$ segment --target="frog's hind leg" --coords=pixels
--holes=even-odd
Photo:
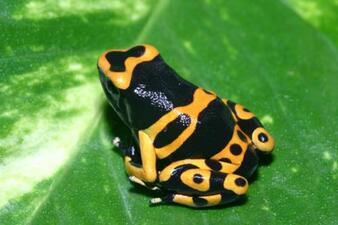
[[[256,116],[256,115],[251,112],[247,109],[245,108],[241,105],[226,99],[223,99],[223,101],[229,108],[233,114],[234,117],[242,131],[250,138],[257,149],[264,152],[271,152],[274,146],[274,140],[272,137],[266,130]]]
[[[154,198],[150,200],[150,204],[155,205],[155,204],[166,203],[175,203],[188,206],[191,207],[207,207],[225,204],[232,202],[239,197],[231,192],[227,193],[223,193],[211,195],[194,195],[194,196],[179,194],[168,194],[167,196],[160,198]]]
[[[127,172],[130,176],[130,180],[136,183],[146,186],[145,183],[154,183],[157,177],[156,164],[156,158],[155,151],[150,138],[143,131],[139,131],[138,135],[140,144],[139,143],[140,149],[141,165],[137,165],[133,163],[133,159],[130,153],[126,152],[124,159],[125,165]],[[130,150],[134,149],[131,146]]]
[[[248,183],[245,177],[231,173],[239,167],[233,164],[232,164],[209,159],[188,159],[175,162],[163,169],[159,175],[160,186],[172,193],[162,198],[155,198],[150,201],[151,204],[172,202],[193,207],[203,207],[210,206],[232,202],[240,196],[246,194],[248,187]]]
[[[144,186],[149,189],[154,190],[159,190],[159,188],[155,186],[151,183],[147,183],[135,175],[137,175],[142,172],[138,172],[142,169],[142,161],[140,153],[140,150],[136,150],[136,147],[132,144],[127,144],[121,141],[120,137],[116,137],[112,140],[112,144],[116,147],[119,148],[123,155],[124,155],[125,161],[125,165],[127,169],[127,171],[130,171],[129,178],[130,181],[137,184]],[[144,142],[144,139],[142,139],[142,142]],[[147,150],[149,151],[149,147]]]

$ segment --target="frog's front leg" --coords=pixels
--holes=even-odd
[[[274,140],[270,134],[266,130],[256,116],[256,115],[251,112],[245,108],[241,105],[231,101],[227,99],[223,99],[223,101],[229,108],[242,131],[249,137],[257,149],[264,152],[269,152],[273,150],[274,144]]]
[[[150,203],[155,204],[163,202],[172,202],[194,207],[203,207],[229,203],[246,193],[248,188],[248,182],[244,177],[232,173],[238,166],[230,163],[220,162],[215,160],[205,159],[190,159],[172,163],[163,170],[162,170],[159,176],[160,185],[171,193],[164,197],[151,199]]]
[[[130,179],[131,180],[142,185],[145,185],[145,181],[147,183],[154,183],[157,177],[156,164],[156,156],[152,142],[148,135],[144,132],[139,130],[138,134],[140,151],[142,165],[138,166],[137,166],[133,164],[132,159],[127,153],[125,157],[124,156],[124,161],[127,173],[131,176]]]

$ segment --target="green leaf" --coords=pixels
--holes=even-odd
[[[0,224],[207,224],[337,224],[338,171],[337,152],[337,78],[338,72],[337,1],[312,0],[256,1],[243,0],[165,1],[105,1],[73,0],[57,1],[47,0],[15,1],[5,0],[0,2],[0,183]],[[156,46],[168,63],[187,79],[222,96],[238,101],[255,112],[274,136],[277,144],[271,160],[263,161],[251,185],[245,201],[225,207],[198,210],[176,205],[148,206],[148,200],[156,194],[130,184],[126,176],[121,155],[110,142],[114,136],[128,136],[128,131],[107,104],[99,83],[95,62],[102,51],[111,48],[126,48],[140,43],[150,43]],[[320,20],[316,17],[314,12],[320,12]]]

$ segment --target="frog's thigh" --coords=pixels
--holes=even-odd
[[[253,143],[258,149],[262,151],[269,152],[273,149],[274,145],[274,140],[272,137],[266,130],[256,116],[256,115],[251,112],[247,109],[245,108],[241,105],[226,99],[223,99],[223,101],[229,108],[232,112],[234,116],[237,121],[237,123],[243,132],[251,139]]]
[[[131,157],[127,156],[125,156],[124,160],[126,169],[128,174],[137,178],[145,182],[151,183],[155,181],[157,177],[156,166],[156,157],[154,148],[151,140],[147,134],[140,130],[138,134],[139,138],[140,146],[140,151],[142,164],[141,168],[136,166],[131,163],[132,161]]]
[[[158,198],[151,200],[152,203],[167,202],[173,202],[190,206],[198,207],[205,206],[209,206],[226,203],[235,200],[238,196],[243,195],[247,192],[248,186],[247,180],[243,177],[235,174],[216,171],[204,167],[202,163],[195,163],[194,160],[188,160],[190,164],[183,164],[176,166],[169,166],[160,172],[159,181],[163,188],[180,194],[170,195],[163,198]],[[236,168],[222,168],[222,169],[231,171]],[[202,168],[196,166],[200,164]],[[233,166],[231,163],[229,167]]]

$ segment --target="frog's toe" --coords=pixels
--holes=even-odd
[[[121,139],[119,137],[115,137],[114,139],[113,137],[112,143],[115,147],[120,148],[121,143]]]
[[[171,194],[173,193],[169,194],[168,194],[162,197],[159,197],[150,199],[149,203],[150,205],[154,205],[166,203],[170,203],[173,202],[173,201],[175,194]]]
[[[262,127],[259,127],[255,129],[252,134],[252,141],[257,149],[258,150],[263,152],[267,152],[267,153],[272,151],[275,144],[275,142],[272,136]]]
[[[274,140],[270,134],[265,130],[262,124],[256,116],[256,115],[241,105],[226,99],[223,99],[224,102],[229,108],[232,112],[235,119],[238,125],[241,129],[251,140],[257,150],[264,152],[271,152],[273,149],[275,144]]]
[[[158,191],[162,190],[158,187],[151,184],[147,183],[135,176],[130,176],[128,177],[131,182],[138,184],[147,188],[154,191]]]
[[[149,204],[151,205],[155,205],[158,204],[163,203],[163,202],[162,198],[153,198],[149,200]]]

